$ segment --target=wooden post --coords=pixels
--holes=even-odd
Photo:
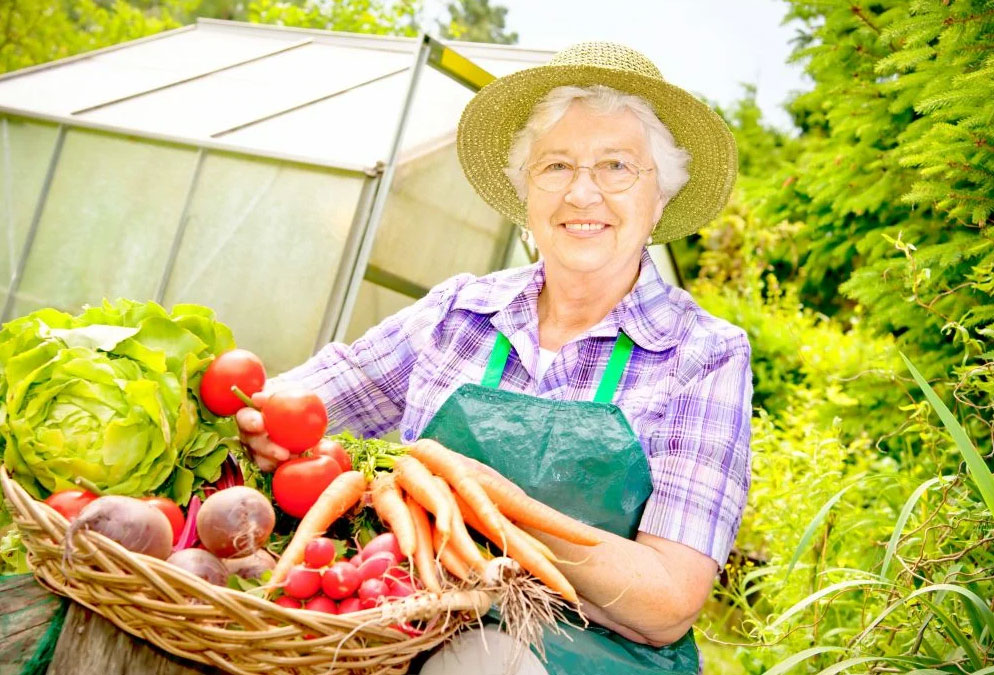
[[[119,629],[110,622],[77,603],[71,603],[62,632],[58,641],[48,675],[194,675],[201,674],[220,675],[224,671],[173,656]]]
[[[22,667],[33,655],[60,605],[59,599],[37,583],[31,574],[3,577],[0,583],[0,675],[18,675]]]

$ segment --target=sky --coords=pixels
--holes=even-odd
[[[758,86],[757,100],[768,122],[785,129],[790,127],[790,119],[782,107],[792,92],[809,88],[800,65],[786,63],[797,28],[780,25],[789,5],[782,0],[491,0],[491,4],[508,7],[507,28],[519,34],[518,46],[557,50],[576,42],[588,40],[604,40],[622,43],[643,52],[658,66],[665,80],[726,107],[741,96],[743,82]],[[441,15],[444,0],[428,0],[426,10]]]

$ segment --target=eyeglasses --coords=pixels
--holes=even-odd
[[[646,169],[626,160],[610,159],[597,162],[593,167],[575,166],[563,161],[541,161],[529,166],[527,171],[536,187],[544,191],[553,192],[562,191],[574,182],[580,169],[586,169],[590,171],[593,181],[603,192],[612,193],[622,192],[631,188],[643,173],[652,172],[652,168]]]

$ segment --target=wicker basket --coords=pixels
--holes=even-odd
[[[422,592],[375,608],[346,615],[333,615],[285,608],[252,595],[208,583],[162,560],[131,552],[106,537],[90,531],[74,535],[72,563],[64,562],[64,541],[68,522],[46,504],[34,500],[0,467],[0,483],[28,553],[29,566],[41,584],[84,605],[130,633],[148,641],[174,655],[218,667],[235,674],[336,675],[345,673],[404,674],[416,654],[433,648],[487,611],[493,599],[489,593],[475,590],[434,593]],[[423,634],[412,638],[388,626],[418,619],[429,620]]]

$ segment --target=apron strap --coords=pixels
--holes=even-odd
[[[619,386],[621,378],[630,358],[633,347],[633,340],[623,332],[619,331],[614,347],[594,398],[594,402],[611,403]]]
[[[502,332],[498,331],[496,340],[492,350],[488,364],[484,375],[480,383],[481,386],[489,388],[498,388],[511,348],[511,344],[508,339]]]
[[[612,403],[623,373],[627,366],[633,347],[632,339],[620,330],[607,365],[593,400],[597,402]],[[498,330],[496,339],[480,386],[498,389],[512,346],[507,337]]]

